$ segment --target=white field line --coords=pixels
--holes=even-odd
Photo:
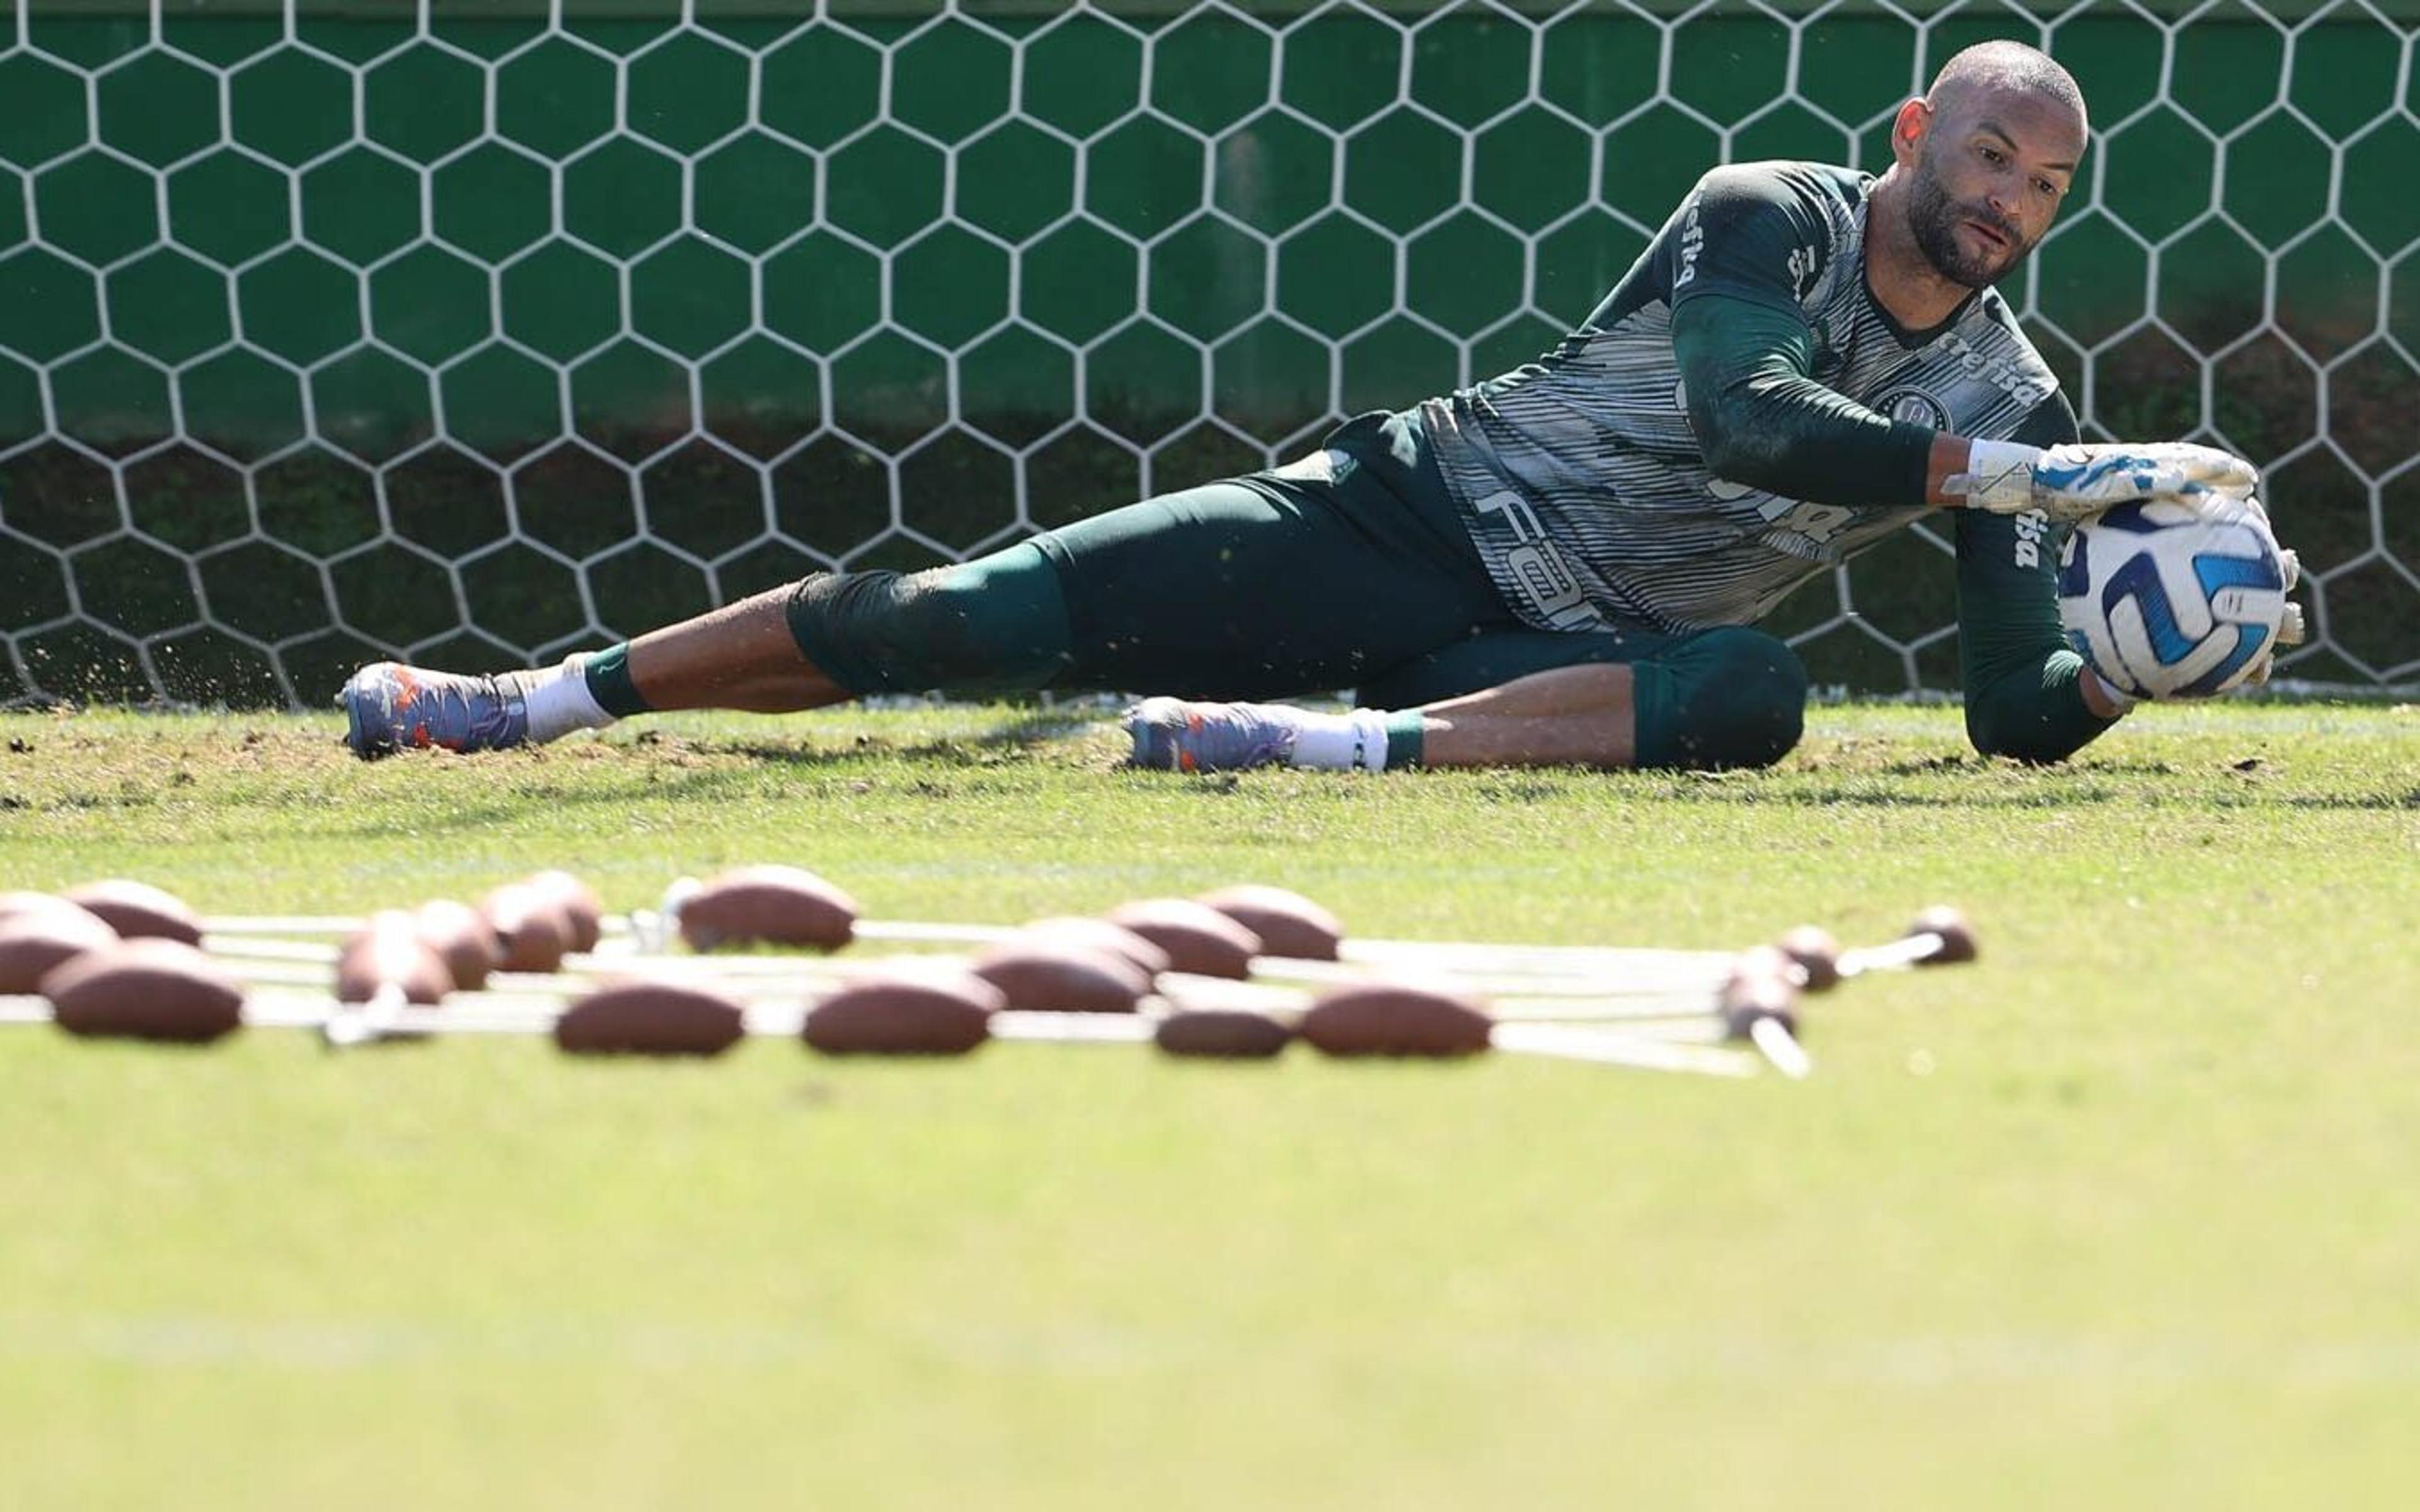
[[[1368,980],[1373,970],[1393,968],[1434,981],[1441,973],[1468,978],[1512,977],[1567,978],[1593,984],[1595,991],[1620,991],[1632,984],[1649,992],[1720,981],[1738,956],[1736,952],[1609,947],[1348,939],[1340,946],[1340,962],[1323,962],[1266,956],[1255,959],[1255,972],[1311,980]],[[1022,938],[1023,927],[904,920],[860,919],[853,930],[858,939],[876,943],[929,946],[988,946]],[[219,916],[203,919],[204,931],[230,947],[240,937],[342,936],[362,928],[362,918],[344,916]],[[681,959],[663,952],[666,937],[656,916],[608,917],[598,958]]]
[[[1647,1017],[1711,1011],[1725,976],[1720,970],[1693,980],[1627,980],[1596,975],[1377,971],[1334,964],[1260,956],[1252,962],[1249,982],[1163,972],[1199,995],[1221,987],[1326,986],[1403,983],[1477,995],[1521,1006],[1521,1017]],[[603,979],[635,977],[708,984],[735,991],[740,983],[792,983],[802,987],[883,974],[905,964],[910,967],[970,964],[971,957],[917,952],[857,955],[690,955],[600,951],[566,955],[561,969],[565,974]],[[213,933],[205,936],[204,949],[255,975],[256,963],[334,965],[336,947],[319,942],[244,933]]]
[[[253,992],[244,1002],[242,1023],[245,1028],[319,1030],[355,1016],[368,1021],[372,1038],[458,1035],[542,1036],[551,1034],[562,1005],[533,997],[520,1000],[468,994],[441,1007],[347,1005],[324,996],[271,990]],[[1606,1028],[1507,1023],[1497,1025],[1490,1041],[1497,1050],[1637,1069],[1734,1077],[1754,1074],[1757,1061],[1744,1053],[1691,1042],[1695,1035],[1653,1036]],[[1007,1011],[992,1016],[992,1038],[1015,1042],[1143,1043],[1153,1039],[1156,1016]],[[802,1026],[803,1008],[752,1004],[745,1011],[743,1027],[750,1037],[797,1039]],[[0,1025],[41,1026],[52,1022],[50,1004],[38,996],[0,995]]]
[[[1734,1050],[1655,1040],[1599,1029],[1583,1029],[1559,1025],[1498,1023],[1490,1035],[1491,1043],[1497,1050],[1611,1064],[1639,1069],[1738,1077],[1757,1075],[1759,1062],[1755,1057]]]
[[[615,980],[659,980],[711,990],[749,1006],[787,1006],[795,1011],[853,980],[882,977],[884,957],[849,962],[809,957],[719,957],[613,958],[612,968],[599,967],[598,958],[573,956],[565,974],[494,973],[485,992],[448,994],[447,1007],[536,995],[551,998],[584,992]],[[1591,1023],[1696,1020],[1712,1024],[1713,994],[1682,993],[1660,995],[1481,995],[1491,1012],[1507,1021]],[[1170,972],[1159,975],[1156,996],[1171,1009],[1223,1009],[1275,1013],[1296,1012],[1310,1006],[1313,994],[1283,985]],[[334,949],[304,942],[239,941],[235,951],[219,956],[248,983],[270,987],[323,987],[329,984]],[[929,956],[889,958],[914,964],[937,961]],[[259,955],[251,950],[255,945],[275,947]]]
[[[1782,1336],[1735,1321],[1649,1331],[1564,1323],[1533,1327],[1457,1326],[1448,1319],[1424,1323],[1415,1368],[1466,1390],[1478,1381],[1523,1391],[1541,1380],[1621,1387],[1875,1389],[1900,1394],[2050,1385],[2174,1394],[2180,1387],[2219,1385],[2264,1394],[2397,1390],[2420,1387],[2420,1333],[2384,1329],[2273,1339],[2223,1332],[1869,1332]],[[147,1380],[202,1379],[234,1365],[315,1382],[401,1368],[521,1369],[535,1362],[647,1371],[808,1365],[822,1370],[856,1337],[845,1326],[770,1309],[726,1323],[549,1313],[544,1298],[508,1315],[460,1319],[379,1313],[272,1318],[198,1311],[62,1309],[38,1295],[0,1312],[0,1362],[36,1371],[93,1363],[139,1368]],[[982,1329],[946,1319],[884,1335],[884,1344],[924,1366],[1023,1388],[1035,1380],[1065,1380],[1095,1391],[1104,1380],[1139,1381],[1155,1390],[1222,1369],[1266,1365],[1259,1335],[1162,1311],[1139,1323],[1005,1321]],[[1363,1345],[1312,1336],[1289,1345],[1290,1356],[1337,1378],[1368,1366]]]
[[[1841,952],[1837,966],[1838,977],[1847,980],[1878,970],[1899,969],[1920,965],[1938,952],[1946,943],[1941,935],[1931,931],[1921,931],[1885,944],[1847,949]]]

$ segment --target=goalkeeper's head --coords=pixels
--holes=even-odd
[[[2050,227],[2076,173],[2088,135],[2085,101],[2071,74],[2040,51],[2014,41],[1992,41],[1962,50],[1945,64],[1924,97],[1905,102],[1893,124],[1895,172],[1907,176],[1905,202],[1915,246],[1944,279],[1969,288],[1981,288],[2014,272]]]

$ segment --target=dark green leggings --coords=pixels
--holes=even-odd
[[[1355,687],[1370,707],[1404,709],[1576,662],[1619,662],[1634,667],[1640,765],[1714,767],[1771,764],[1799,735],[1807,682],[1796,657],[1776,638],[1738,626],[1675,635],[1635,626],[1572,634],[1523,626],[1504,608],[1455,517],[1409,500],[1347,457],[1335,476],[1262,474],[1156,498],[1057,530],[972,563],[906,575],[877,572],[811,577],[793,593],[788,619],[805,656],[842,686],[859,694],[939,688],[960,695],[1051,688],[1262,699]]]

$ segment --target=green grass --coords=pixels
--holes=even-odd
[[[1825,708],[1782,769],[1717,779],[1547,773],[1175,779],[1117,770],[1105,731],[997,708],[673,721],[534,754],[351,764],[326,719],[0,717],[0,888],[140,875],[214,911],[350,910],[478,891],[541,864],[579,871],[618,909],[648,904],[671,878],[743,861],[791,860],[830,874],[879,917],[1004,921],[1249,879],[1305,889],[1365,934],[1736,946],[1812,919],[1854,941],[1889,937],[1923,903],[1962,903],[1984,937],[1977,966],[1859,981],[1810,1009],[1811,1082],[1681,1080],[1563,1063],[1187,1065],[1119,1051],[996,1045],[962,1064],[839,1064],[762,1041],[709,1065],[566,1063],[538,1041],[456,1041],[331,1058],[302,1036],[258,1033],[205,1052],[77,1043],[35,1028],[0,1037],[0,1501],[29,1507],[1922,1507],[2400,1505],[2419,1492],[2420,1137],[2420,715],[2410,709],[2237,705],[2150,712],[2060,770],[1978,761],[1946,710]]]

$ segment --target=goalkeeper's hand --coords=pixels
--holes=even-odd
[[[2306,623],[2303,607],[2288,598],[2283,603],[2277,635],[2232,687],[2259,687],[2270,680],[2278,649],[2299,645],[2306,640]],[[2227,501],[2228,506],[2242,509],[2257,521],[2279,560],[2282,594],[2290,594],[2299,584],[2300,569],[2297,552],[2278,545],[2260,500],[2248,494],[2238,500]],[[2087,695],[2086,703],[2106,717],[2123,716],[2141,700],[2116,687],[2086,663],[2084,672],[2101,695],[2097,702]]]
[[[2254,493],[2259,480],[2256,468],[2227,452],[2190,443],[2070,443],[2043,450],[2018,443],[1984,440],[1972,443],[1967,471],[1950,476],[1944,484],[1945,494],[1964,497],[1967,505],[2003,515],[2040,511],[2055,524],[2089,520],[2118,503],[2166,496],[2211,516],[2232,517],[2246,510],[2260,513]]]
[[[2303,607],[2288,599],[2283,606],[2278,632],[2273,641],[2245,673],[2237,687],[2257,687],[2269,681],[2273,669],[2273,659],[2278,648],[2300,645],[2306,640],[2306,625]],[[2278,548],[2284,593],[2290,594],[2299,583],[2299,558],[2291,548]],[[2101,686],[2114,706],[2121,713],[2135,702],[2121,694],[2103,680]],[[2257,500],[2248,501],[2257,509]]]
[[[2274,643],[2262,654],[2246,675],[2242,686],[2257,687],[2266,683],[2272,674],[2274,656],[2278,647],[2299,645],[2306,640],[2306,626],[2303,608],[2289,599],[2284,605],[2279,630]],[[2299,558],[2292,549],[2281,548],[2278,552],[2282,569],[2284,592],[2290,594],[2299,582]]]

